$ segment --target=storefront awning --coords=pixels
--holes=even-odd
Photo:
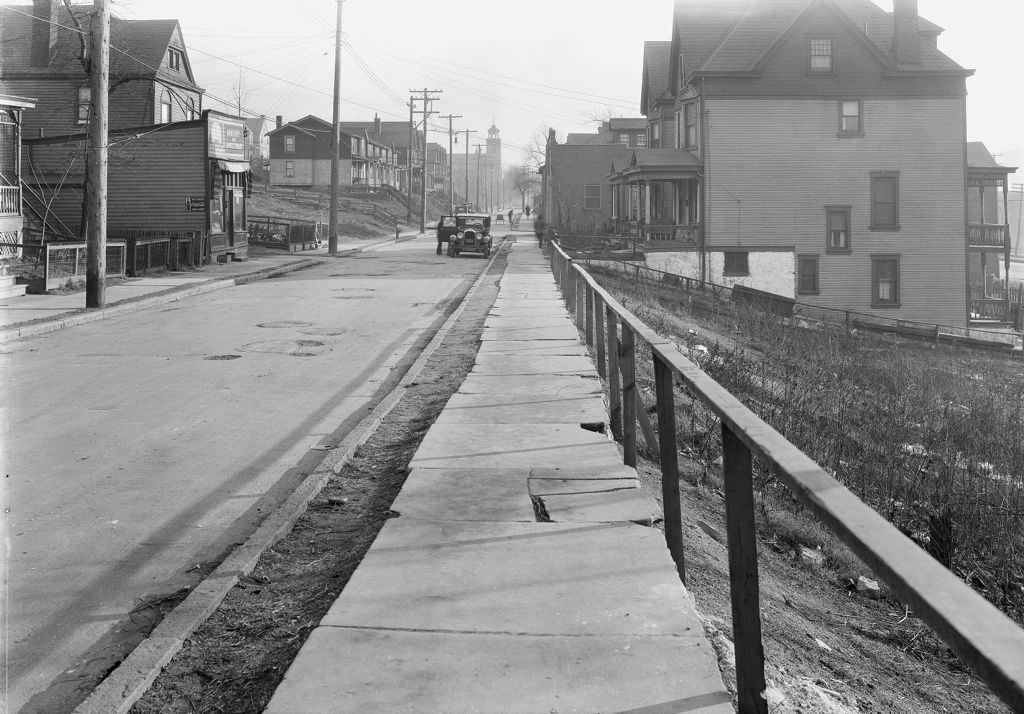
[[[238,173],[245,172],[250,170],[250,165],[248,162],[236,161],[218,160],[217,163],[220,170],[233,173]]]

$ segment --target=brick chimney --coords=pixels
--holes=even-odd
[[[898,64],[921,64],[921,42],[917,0],[893,0],[893,17],[894,21],[893,54]]]
[[[275,120],[275,129],[280,129],[283,125],[283,116],[281,115],[276,115]]]
[[[31,66],[36,67],[48,67],[53,57],[57,36],[57,29],[59,5],[58,0],[33,0],[32,38],[31,47]]]
[[[381,134],[381,121],[377,113],[375,113],[374,120],[374,134],[379,137]]]

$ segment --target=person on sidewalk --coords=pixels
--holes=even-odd
[[[508,221],[511,226],[512,223],[513,213],[513,209],[510,209],[508,213]]]
[[[524,210],[526,216],[529,220],[531,210],[530,206],[527,205]]]

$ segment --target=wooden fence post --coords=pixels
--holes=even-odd
[[[585,293],[585,337],[588,348],[592,348],[594,343],[594,307],[595,301],[594,290],[588,281],[584,281]]]
[[[605,304],[603,299],[595,293],[594,306],[595,332],[594,339],[596,344],[597,358],[597,369],[599,376],[603,379],[607,377],[607,373],[605,364],[606,356],[606,342],[604,330],[604,316]]]
[[[726,516],[733,629],[737,679],[738,711],[742,714],[767,714],[767,703],[762,694],[765,688],[764,665],[759,600],[759,585],[752,475],[752,461],[750,451],[723,421],[722,426],[723,468],[726,499]]]
[[[624,461],[625,465],[635,467],[637,454],[636,445],[636,413],[637,399],[635,377],[635,339],[632,329],[627,323],[623,322],[622,327],[622,335],[619,348],[620,364],[622,376],[622,418]]]
[[[675,562],[682,581],[686,583],[682,534],[681,512],[674,398],[674,376],[672,370],[654,353],[654,359],[659,445],[662,482],[663,511],[666,543]]]
[[[622,418],[620,377],[619,348],[617,320],[617,315],[610,306],[606,306],[607,340],[608,361],[609,401],[610,426],[613,437],[620,441],[623,437],[621,425]]]

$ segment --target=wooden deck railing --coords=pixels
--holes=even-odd
[[[1008,225],[998,224],[980,224],[972,223],[968,225],[968,244],[974,246],[999,247],[1007,247],[1009,244],[1009,230]]]
[[[881,578],[1014,711],[1024,711],[1024,631],[1011,620],[889,523],[677,350],[675,344],[654,332],[598,285],[594,279],[554,244],[550,249],[552,271],[587,345],[596,351],[597,372],[609,382],[611,431],[622,442],[625,464],[636,465],[636,433],[638,420],[635,375],[637,338],[649,346],[653,362],[666,544],[685,582],[678,463],[675,396],[677,381],[694,395],[721,421],[729,567],[739,713],[767,714],[766,704],[753,495],[753,459],[774,470],[809,510]]]

